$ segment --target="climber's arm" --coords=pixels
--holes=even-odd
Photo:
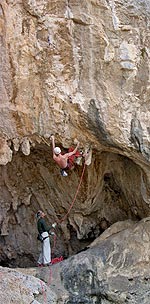
[[[55,145],[55,139],[53,134],[51,137],[52,144],[52,148],[53,156],[55,155],[54,151]]]
[[[76,148],[71,152],[65,154],[64,156],[68,158],[69,157],[76,153],[79,146],[79,142],[78,141]]]

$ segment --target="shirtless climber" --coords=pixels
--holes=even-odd
[[[53,156],[54,161],[57,163],[60,168],[60,172],[62,176],[68,176],[67,172],[65,170],[69,169],[69,157],[70,157],[77,152],[77,150],[79,146],[79,141],[77,144],[76,148],[71,152],[65,153],[63,156],[61,153],[61,149],[59,147],[55,147],[55,142],[54,135],[52,135],[51,138],[52,142]]]

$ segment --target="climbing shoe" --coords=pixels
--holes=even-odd
[[[68,176],[67,172],[65,170],[61,169],[60,172],[63,177],[64,177]]]
[[[65,171],[63,171],[62,176],[65,176],[63,177],[68,176],[67,172]]]

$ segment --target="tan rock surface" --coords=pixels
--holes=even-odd
[[[149,59],[150,55],[149,28],[150,5],[147,0],[141,2],[134,0],[118,2],[114,0],[52,1],[44,0],[0,0],[0,28],[1,40],[0,44],[1,58],[0,65],[2,75],[1,79],[0,134],[0,189],[1,193],[0,202],[0,225],[1,231],[0,250],[1,260],[4,264],[8,265],[17,261],[17,265],[34,265],[38,254],[38,249],[35,214],[39,208],[44,210],[47,214],[49,223],[64,217],[71,205],[79,183],[82,172],[83,166],[76,166],[74,171],[69,172],[69,178],[64,179],[60,176],[58,167],[52,161],[51,144],[48,138],[53,132],[56,138],[56,142],[64,151],[78,139],[83,150],[91,146],[93,150],[92,164],[86,168],[80,190],[73,208],[66,220],[62,224],[57,226],[57,243],[54,255],[61,255],[68,256],[84,248],[114,222],[130,219],[137,220],[150,215],[149,124]]]
[[[68,146],[74,138],[78,137],[82,144],[90,143],[98,149],[103,148],[106,144],[113,148],[114,145],[120,149],[130,157],[134,155],[134,147],[130,139],[131,121],[136,118],[140,123],[143,133],[141,139],[144,145],[144,152],[148,152],[149,138],[149,108],[148,103],[149,81],[149,45],[148,26],[146,19],[149,14],[149,4],[143,0],[143,5],[136,1],[132,0],[130,5],[123,0],[119,6],[115,1],[77,1],[60,1],[56,0],[51,3],[47,0],[29,1],[9,1],[3,0],[1,4],[1,32],[3,36],[1,47],[3,55],[1,65],[3,74],[1,96],[2,103],[1,110],[1,134],[7,139],[19,138],[21,142],[23,137],[30,136],[34,134],[43,135],[54,133],[58,133],[58,139],[63,145]]]

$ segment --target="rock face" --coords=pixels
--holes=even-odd
[[[7,143],[9,139],[13,142],[18,140],[18,148],[28,137],[29,143],[34,133],[42,136],[53,133],[57,133],[58,141],[67,147],[77,136],[83,145],[90,142],[95,148],[101,151],[104,147],[115,148],[121,153],[126,152],[129,157],[137,156],[136,150],[142,152],[144,159],[149,159],[149,37],[149,21],[150,5],[145,1],[130,0],[122,2],[101,0],[76,1],[72,1],[56,0],[52,2],[45,0],[4,1],[1,4],[1,51],[2,55],[1,66],[2,73],[1,86],[1,136]],[[2,150],[6,160],[1,160],[2,165],[10,161],[9,145]]]
[[[100,0],[67,1],[61,0],[0,0],[0,27],[1,75],[0,86],[1,90],[0,123],[0,226],[1,230],[0,243],[0,260],[3,265],[34,265],[37,258],[38,248],[35,214],[38,209],[43,209],[47,214],[48,222],[60,221],[68,211],[75,195],[84,166],[77,166],[73,171],[69,172],[69,177],[65,179],[60,176],[59,169],[52,160],[51,143],[49,139],[50,134],[55,134],[56,142],[64,151],[78,139],[82,150],[92,147],[93,153],[91,165],[86,167],[81,186],[75,203],[67,218],[56,228],[57,238],[54,256],[62,255],[66,257],[79,251],[88,245],[114,222],[130,219],[139,220],[150,215],[150,177],[149,162],[150,158],[149,141],[150,128],[149,123],[150,110],[149,105],[150,73],[149,69],[150,55],[149,27],[150,5],[148,1],[132,0],[128,1]]]
[[[77,303],[90,304],[110,304],[108,303],[120,304],[129,303],[138,304],[142,303],[147,304],[150,302],[150,295],[149,291],[150,285],[150,277],[149,273],[150,269],[150,260],[149,262],[150,248],[149,242],[150,236],[150,217],[138,223],[128,222],[116,223],[99,237],[90,247],[92,247],[87,251],[70,258],[62,264],[62,276],[64,285],[69,292],[69,297],[66,303],[69,304]]]
[[[87,250],[49,267],[21,269],[15,269],[0,268],[0,277],[1,281],[0,288],[0,303],[4,303],[39,304],[106,304],[146,304],[150,303],[150,236],[150,218],[146,218],[138,222],[129,220],[115,223],[110,227],[99,237],[94,240]]]
[[[9,271],[6,267],[5,269],[1,267],[0,268],[0,277],[1,281],[0,288],[0,303],[4,303],[29,304],[29,303],[36,304],[44,303],[44,296],[46,296],[47,292],[47,288],[46,284],[33,276],[29,275],[21,274],[23,273],[13,270]],[[51,303],[56,303],[56,299],[55,295],[51,292]],[[50,298],[49,296],[49,300],[50,302]]]

